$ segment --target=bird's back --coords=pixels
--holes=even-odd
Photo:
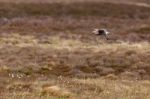
[[[105,31],[100,29],[98,32],[99,35],[104,35],[105,33]]]

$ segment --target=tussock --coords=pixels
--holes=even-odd
[[[73,95],[72,93],[66,90],[59,88],[61,87],[55,86],[46,86],[48,87],[43,87],[41,92],[43,95],[48,94],[48,95],[57,96],[70,97]]]

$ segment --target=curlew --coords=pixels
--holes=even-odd
[[[107,40],[109,40],[108,35],[110,32],[109,32],[105,29],[94,29],[93,33],[96,35],[101,36],[99,35],[103,35]]]

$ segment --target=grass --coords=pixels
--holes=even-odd
[[[47,43],[38,43],[40,39],[33,38],[35,37],[22,36],[15,34],[11,36],[6,38],[5,37],[1,38],[1,48],[0,50],[1,56],[0,58],[6,57],[2,63],[3,64],[7,65],[10,67],[17,64],[20,67],[14,71],[20,71],[21,73],[30,74],[34,74],[38,73],[46,75],[54,74],[55,75],[74,76],[78,74],[83,78],[86,73],[90,75],[94,74],[97,76],[106,75],[110,73],[114,74],[119,75],[127,71],[136,72],[140,74],[140,73],[139,69],[144,71],[144,72],[148,74],[149,70],[149,58],[145,59],[145,57],[149,57],[149,47],[149,43],[144,42],[138,43],[113,43],[114,44],[105,43],[99,44],[99,45],[91,43],[85,43],[78,40],[64,39],[65,38],[55,37],[50,37],[47,39]],[[141,78],[142,80],[143,75],[137,75],[136,76]],[[142,63],[144,63],[144,66],[141,66]],[[76,72],[80,72],[82,74],[80,74]],[[26,71],[25,73],[25,68],[27,68]],[[8,50],[3,50],[3,49],[7,49]]]
[[[149,27],[150,23],[149,16],[150,7],[136,5],[138,1],[134,0],[135,4],[130,4],[126,1],[118,3],[114,1],[102,2],[101,1],[95,2],[90,1],[86,2],[75,2],[71,1],[57,2],[54,3],[45,1],[40,2],[31,0],[23,3],[17,3],[22,0],[12,1],[7,0],[5,3],[0,3],[0,90],[0,98],[5,99],[29,99],[27,98],[35,99],[121,99],[149,99],[150,83],[149,79],[150,77],[150,50]],[[111,40],[106,40],[102,37],[98,37],[92,34],[91,32],[94,28],[107,28],[111,33],[109,36]]]
[[[12,93],[11,94],[6,92],[6,93],[1,95],[4,96],[11,96],[11,99],[21,98],[24,99],[28,98],[47,99],[51,98],[58,99],[70,99],[75,98],[84,99],[91,98],[98,99],[109,98],[111,99],[115,97],[118,98],[128,99],[131,98],[133,99],[140,98],[148,99],[150,97],[148,93],[150,89],[150,82],[146,80],[142,81],[137,81],[119,80],[110,80],[105,78],[87,79],[73,79],[63,78],[63,82],[61,79],[55,80],[57,79],[53,79],[53,81],[49,80],[46,81],[48,82],[39,81],[35,81],[29,84],[32,86],[32,90],[35,90],[32,92],[25,91],[21,92],[16,91]],[[66,96],[64,95],[60,96],[60,90],[64,90],[67,89],[69,90],[69,97],[68,95]],[[43,86],[47,86],[47,89],[48,88],[54,88],[46,92],[46,94],[43,94],[43,91],[41,91],[37,88],[39,88],[45,92],[45,89],[41,89],[42,87]],[[24,84],[22,85],[21,82],[14,88],[18,90],[19,90],[20,86],[23,86],[25,85]],[[26,83],[25,86],[27,86],[28,86],[28,83]],[[14,85],[12,84],[9,86],[11,87]],[[65,91],[61,92],[64,93]],[[48,86],[52,86],[50,87],[48,87]],[[29,88],[31,88],[30,87],[26,87]],[[9,98],[10,97],[6,98],[9,99]],[[21,88],[24,89],[26,88]],[[36,83],[37,82],[39,83]],[[69,83],[66,83],[67,82]]]
[[[4,35],[0,39],[1,46],[0,51],[0,59],[2,59],[1,64],[0,73],[2,82],[0,83],[2,98],[5,97],[13,99],[20,98],[24,99],[29,98],[45,99],[54,98],[66,99],[79,98],[85,99],[90,98],[99,99],[99,97],[104,98],[112,98],[116,97],[119,98],[123,97],[124,99],[133,98],[133,99],[140,98],[148,99],[149,95],[148,96],[149,86],[149,81],[145,81],[149,78],[149,57],[149,43],[147,42],[134,43],[130,42],[129,43],[125,42],[112,43],[106,42],[101,40],[98,44],[91,42],[83,42],[79,39],[66,39],[60,36],[52,36],[44,39],[46,41],[41,43],[41,39],[37,38],[34,36],[23,35],[12,33],[14,34]]]
[[[66,4],[60,3],[44,4],[46,3],[38,4],[31,3],[27,4],[22,4],[6,3],[0,3],[0,17],[6,17],[10,18],[14,17],[31,16],[51,16],[55,17],[60,16],[65,16],[82,17],[90,16],[97,17],[110,17],[125,18],[129,18],[133,19],[136,18],[145,19],[149,18],[149,15],[150,9],[145,7],[139,7],[132,5],[117,4],[107,3],[100,3],[86,2],[84,3],[76,3]],[[126,8],[128,8],[131,10],[126,10]]]
[[[80,2],[85,2],[84,0],[70,0],[72,1],[68,0],[62,0],[64,1],[60,0],[49,0],[51,1],[47,0],[41,0],[43,1],[39,0],[34,1],[36,0],[30,0],[26,1],[22,0],[17,0],[13,1],[9,0],[0,0],[0,2],[5,2],[9,3],[7,2],[16,3],[57,3],[55,2],[59,3],[63,3],[61,2],[66,3]],[[135,3],[148,3],[149,5],[150,2],[146,0],[131,0],[133,1],[128,0],[125,2],[123,1],[125,0],[118,0],[114,1],[108,0],[107,1],[103,0],[92,0],[94,2],[108,2],[115,3],[113,2],[117,3],[115,2],[121,3],[129,3],[127,2],[132,3],[132,2]],[[91,0],[87,0],[86,1],[87,2],[91,2]]]
[[[140,28],[134,31],[137,33],[140,33],[143,34],[141,33],[145,34],[149,34],[150,32],[150,27],[144,27]]]

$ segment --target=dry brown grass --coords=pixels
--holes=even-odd
[[[149,0],[125,0],[127,1],[121,0],[114,0],[116,1],[109,0],[105,1],[107,0],[41,0],[43,1],[39,0],[30,0],[26,1],[22,0],[14,0],[16,1],[12,0],[0,0],[0,2],[5,2],[9,3],[7,2],[11,3],[9,2],[14,3],[57,3],[55,2],[59,3],[63,3],[61,2],[66,3],[81,2],[108,2],[115,3],[113,2],[118,3],[129,3],[127,2],[131,3],[129,2],[134,3],[150,3]]]
[[[142,19],[149,19],[149,14],[150,8],[142,6],[139,7],[135,5],[117,4],[101,2],[99,3],[92,2],[88,2],[80,3],[77,2],[69,4],[61,3],[54,3],[50,4],[44,3],[40,4],[28,3],[30,4],[21,3],[23,4],[5,3],[0,3],[0,17],[6,17],[10,18],[14,17],[33,16],[51,16],[55,17],[60,16],[64,16],[81,17],[91,17],[89,16],[96,17],[104,17],[123,18],[129,18],[133,19],[137,18]],[[126,8],[130,9],[131,10],[126,10]]]
[[[46,80],[46,82],[40,80],[33,82],[30,84],[27,82],[22,84],[21,83],[15,84],[15,87],[14,86],[14,84],[10,84],[11,88],[14,88],[15,88],[15,91],[11,93],[7,91],[4,93],[2,93],[1,97],[5,96],[9,97],[6,99],[15,99],[20,97],[20,98],[24,99],[28,98],[41,99],[47,99],[51,98],[58,99],[56,98],[69,99],[88,99],[92,98],[97,99],[102,99],[109,98],[111,99],[115,97],[116,98],[130,99],[130,98],[134,99],[139,98],[145,99],[149,99],[150,82],[146,80],[141,81],[137,81],[119,80],[111,80],[103,78],[89,79],[74,79],[62,78],[62,81],[59,77],[59,79],[55,80],[57,79]],[[46,86],[50,85],[51,83],[53,87],[53,89],[48,91],[51,91],[47,93],[47,90],[45,95],[40,89],[43,87],[41,86]],[[67,91],[66,92],[62,91],[62,92],[59,90],[65,89],[63,88],[70,90],[71,92],[71,93]],[[25,91],[26,88],[30,88],[32,88],[33,91],[30,92],[29,89],[27,90],[29,91]],[[57,86],[61,86],[62,89],[58,88],[60,87],[55,87]],[[19,88],[23,89],[20,91],[19,92],[20,89]],[[32,86],[30,87],[29,86],[29,85]],[[9,91],[11,91],[10,88]],[[55,84],[56,86],[54,87]],[[65,96],[64,94],[65,92]]]
[[[78,99],[149,99],[150,83],[149,81],[150,77],[150,38],[149,30],[150,16],[150,8],[145,6],[140,6],[136,4],[142,0],[123,1],[121,0],[113,1],[106,1],[102,0],[94,2],[84,2],[81,0],[74,1],[70,0],[64,0],[64,2],[49,0],[50,1],[43,0],[41,5],[40,0],[31,0],[27,1],[17,0],[15,1],[5,0],[6,3],[0,3],[0,75],[0,98],[5,99]],[[91,33],[92,29],[98,27],[108,28],[112,33],[110,36],[110,40],[106,40],[102,37],[97,37]],[[145,3],[149,1],[141,1]],[[134,5],[133,2],[137,2]]]
[[[138,74],[134,76],[136,77],[141,77],[138,79],[142,79],[146,75],[140,74],[140,70],[143,70],[148,76],[149,74],[149,58],[145,59],[145,57],[149,57],[149,43],[145,42],[137,43],[129,43],[125,42],[115,43],[111,43],[111,44],[103,42],[99,42],[99,44],[95,43],[96,44],[90,43],[85,43],[78,40],[73,40],[69,39],[67,40],[63,38],[57,37],[50,37],[47,39],[47,43],[38,43],[39,41],[40,40],[33,37],[23,36],[12,34],[10,40],[7,36],[8,41],[4,36],[1,40],[1,48],[0,50],[1,56],[0,58],[2,59],[1,64],[3,66],[8,66],[11,70],[12,65],[17,65],[19,67],[8,72],[12,73],[16,72],[21,73],[24,75],[28,74],[29,75],[33,74],[38,73],[46,75],[52,74],[57,75],[72,76],[76,76],[74,75],[81,77],[87,74],[95,76],[108,75],[106,74],[113,73],[119,75],[127,71],[134,72]],[[4,59],[3,58],[3,57],[8,57]],[[8,50],[4,50],[2,49],[7,49]]]
[[[75,98],[84,99],[94,97],[94,99],[105,98],[123,97],[125,99],[131,98],[136,99],[137,97],[141,98],[148,99],[149,95],[148,96],[149,85],[145,84],[139,80],[144,80],[149,79],[149,61],[149,51],[150,47],[148,42],[133,43],[129,42],[120,42],[112,43],[106,42],[102,40],[98,43],[90,42],[83,42],[79,40],[67,39],[57,36],[48,37],[44,43],[40,43],[40,39],[33,36],[23,36],[13,33],[15,34],[4,35],[0,39],[1,48],[0,49],[1,57],[0,55],[1,63],[0,73],[2,82],[0,84],[3,91],[1,92],[2,96],[0,97],[10,97],[14,99],[21,97],[24,99],[29,98],[37,98],[41,99],[56,98],[70,99]],[[52,86],[60,86],[60,88],[54,88],[54,91],[50,90]],[[127,81],[125,83],[120,79],[126,79]],[[136,93],[132,91],[137,90]],[[103,79],[98,77],[103,77]]]

